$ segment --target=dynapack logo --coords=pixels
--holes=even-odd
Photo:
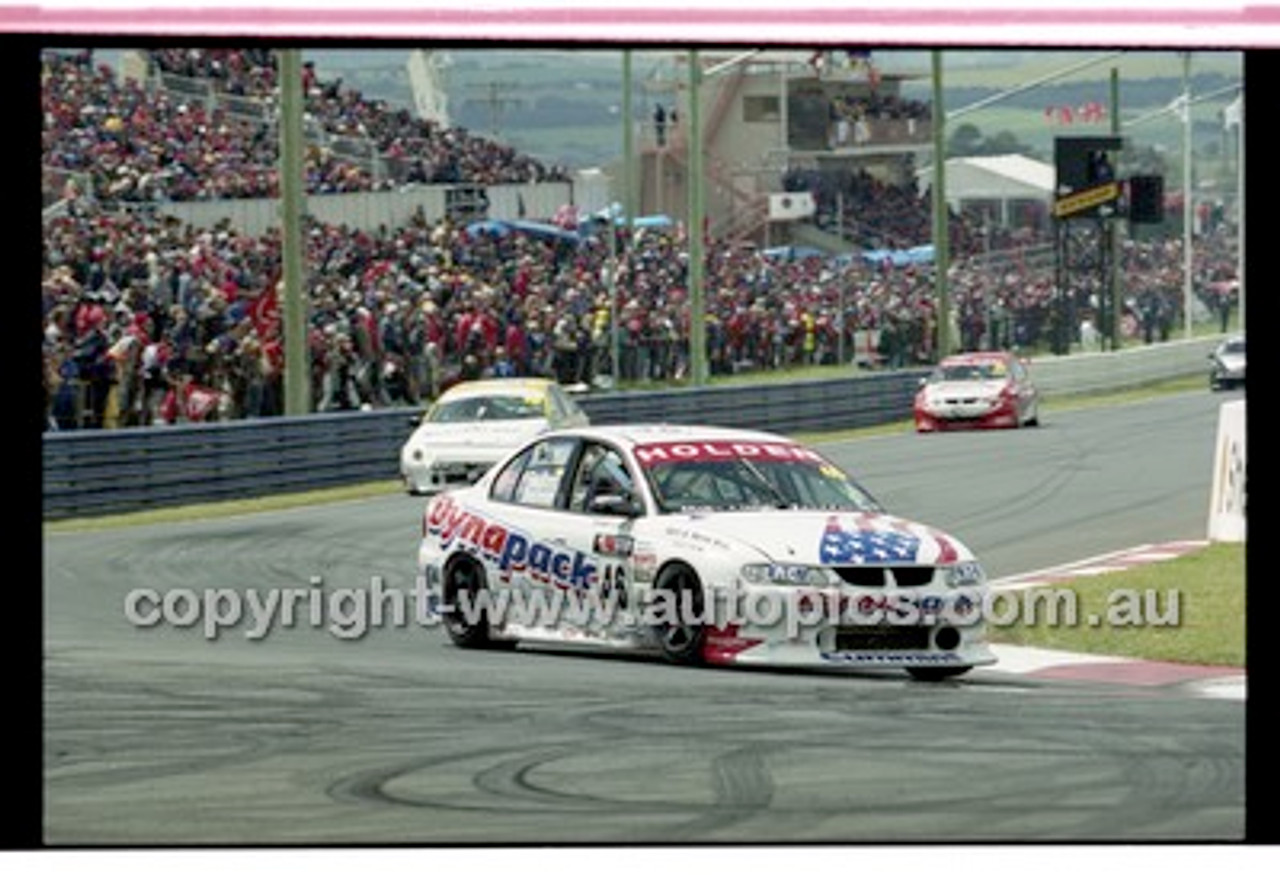
[[[496,564],[501,575],[506,578],[517,572],[523,572],[534,582],[565,590],[587,591],[597,582],[597,567],[595,561],[580,551],[573,551],[532,541],[524,533],[489,521],[460,507],[449,496],[440,496],[431,506],[427,515],[427,533],[438,537],[442,548],[446,550],[454,546],[475,553]]]

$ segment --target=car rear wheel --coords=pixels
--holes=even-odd
[[[463,556],[454,559],[446,566],[443,583],[443,602],[447,608],[442,619],[450,640],[459,647],[477,649],[492,649],[513,648],[515,644],[510,641],[499,641],[491,638],[488,614],[483,604],[487,587],[484,570],[480,564],[469,557]]]
[[[970,671],[972,668],[968,666],[960,667],[916,667],[907,669],[910,676],[917,681],[926,682],[936,682],[960,676]]]
[[[704,595],[698,576],[691,567],[683,564],[673,564],[663,569],[654,583],[654,596],[650,611],[653,616],[653,630],[664,657],[669,661],[680,664],[702,663],[707,627]]]

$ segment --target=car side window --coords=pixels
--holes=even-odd
[[[495,479],[490,491],[490,499],[507,503],[514,501],[515,493],[519,480],[532,454],[532,448],[529,448],[513,459],[503,468]]]
[[[516,484],[511,501],[516,504],[545,508],[555,507],[567,466],[578,442],[571,438],[557,438],[537,442],[529,448],[527,460]]]
[[[571,486],[568,506],[569,510],[582,513],[589,512],[595,498],[607,495],[621,495],[634,498],[635,483],[620,453],[612,448],[600,443],[587,443],[579,460]]]

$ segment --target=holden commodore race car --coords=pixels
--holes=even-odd
[[[589,424],[588,416],[559,384],[548,378],[482,379],[461,383],[447,389],[428,409],[400,451],[400,473],[409,495],[424,495],[473,482],[502,457],[523,442],[549,429],[577,427]]]
[[[949,356],[943,359],[928,377],[923,378],[914,401],[913,411],[916,430],[920,432],[967,428],[1012,428],[1039,425],[1040,396],[1023,361],[1009,352],[973,352]]]
[[[435,614],[456,646],[488,648],[547,642],[652,654],[676,663],[903,669],[921,681],[949,678],[994,661],[981,622],[987,578],[971,551],[951,534],[888,514],[862,486],[818,451],[779,435],[718,427],[617,425],[548,432],[510,454],[473,486],[441,493],[426,506],[418,558],[425,610]]]

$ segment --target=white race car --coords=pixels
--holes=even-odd
[[[1209,357],[1211,365],[1210,378],[1210,387],[1214,391],[1246,385],[1246,353],[1245,336],[1241,334],[1232,336],[1223,341]]]
[[[406,491],[412,495],[425,495],[474,482],[505,455],[524,442],[547,430],[588,426],[590,418],[559,384],[546,378],[516,378],[469,381],[450,387],[432,404],[401,449],[400,468]]]
[[[471,487],[441,494],[426,506],[418,558],[426,611],[435,612],[455,644],[465,647],[510,647],[520,642],[544,642],[652,652],[675,662],[904,669],[918,679],[944,679],[996,661],[984,639],[985,574],[971,552],[950,534],[887,514],[846,472],[813,449],[779,435],[703,426],[596,426],[548,433],[511,454]]]

